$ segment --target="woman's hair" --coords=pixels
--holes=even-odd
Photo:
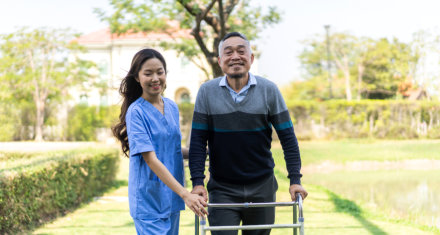
[[[125,119],[127,111],[130,105],[139,98],[142,94],[142,88],[140,84],[136,79],[144,63],[145,62],[150,59],[155,58],[159,59],[161,61],[164,68],[165,72],[167,71],[166,67],[166,63],[164,57],[157,51],[153,49],[143,49],[137,52],[133,58],[130,69],[127,74],[123,79],[119,88],[119,92],[123,98],[123,102],[121,108],[121,112],[119,116],[119,122],[115,125],[112,128],[113,135],[121,142],[122,148],[123,153],[128,157],[129,145]]]

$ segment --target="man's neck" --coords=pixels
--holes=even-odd
[[[230,87],[236,92],[238,92],[248,83],[249,79],[249,73],[246,73],[245,75],[240,78],[229,78],[227,75],[226,78],[227,82]]]

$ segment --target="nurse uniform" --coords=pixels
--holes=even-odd
[[[181,151],[181,135],[179,125],[179,114],[177,105],[168,98],[163,97],[164,107],[164,115],[141,96],[134,102],[130,106],[127,111],[126,118],[126,124],[130,151],[129,176],[128,188],[130,213],[134,220],[135,226],[138,234],[161,234],[178,235],[180,211],[185,209],[185,205],[183,200],[159,179],[146,163],[142,156],[143,152],[154,151],[159,159],[166,167],[176,179],[180,183],[183,185],[184,172],[183,165],[183,159]]]

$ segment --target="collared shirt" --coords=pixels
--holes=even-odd
[[[183,200],[167,186],[162,182],[146,163],[141,153],[154,151],[158,158],[176,179],[179,183],[183,184],[183,159],[181,151],[181,136],[179,126],[179,115],[177,105],[167,98],[163,98],[164,106],[164,115],[150,103],[141,97],[131,104],[127,112],[126,121],[129,144],[130,155],[128,188],[130,213],[132,217],[136,219],[157,218],[167,218],[173,213],[184,210],[185,206]]]
[[[227,82],[226,75],[222,78],[219,84],[219,86],[227,87],[234,101],[237,103],[241,102],[246,96],[248,92],[250,87],[257,84],[257,82],[254,76],[250,72],[248,82],[239,92],[234,91],[228,84]]]

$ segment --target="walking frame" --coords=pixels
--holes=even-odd
[[[236,207],[242,207],[246,208],[257,207],[267,207],[288,206],[292,206],[293,210],[293,224],[272,224],[250,225],[224,226],[206,226],[206,218],[201,218],[199,223],[199,218],[196,214],[195,219],[195,234],[198,235],[201,229],[201,235],[205,235],[207,230],[208,231],[239,230],[271,229],[274,228],[293,228],[293,234],[296,235],[304,235],[304,222],[302,200],[301,194],[297,193],[295,202],[281,202],[259,203],[208,203],[208,207],[221,207],[225,208]]]

